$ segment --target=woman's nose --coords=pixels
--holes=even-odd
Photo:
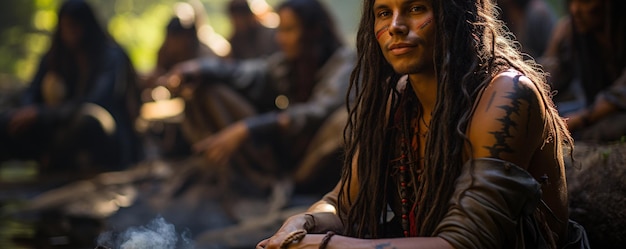
[[[407,33],[408,31],[408,26],[407,28],[405,17],[399,14],[395,13],[394,12],[389,29],[389,33],[391,36],[396,35],[403,35]]]

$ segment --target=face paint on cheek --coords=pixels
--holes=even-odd
[[[378,41],[382,35],[386,32],[388,31],[389,27],[390,26],[386,25],[376,32],[376,37]]]
[[[419,27],[419,30],[423,30],[426,27],[432,22],[433,18],[431,17],[429,18],[422,23]]]

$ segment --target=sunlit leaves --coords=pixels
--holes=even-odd
[[[151,70],[154,66],[158,49],[163,39],[165,30],[165,26],[172,15],[172,10],[170,6],[165,4],[154,4],[146,9],[142,14],[136,14],[131,12],[127,12],[113,16],[110,20],[108,26],[108,30],[118,43],[119,43],[125,48],[138,71],[143,72]]]

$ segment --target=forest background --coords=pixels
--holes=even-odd
[[[7,93],[12,89],[24,87],[29,83],[42,55],[46,52],[50,45],[50,38],[57,25],[57,12],[62,0],[0,0],[0,92]],[[157,51],[163,40],[165,26],[174,13],[174,7],[181,0],[89,0],[102,24],[129,54],[138,72],[143,73],[149,72],[155,65]],[[322,0],[332,12],[339,26],[339,30],[348,44],[354,44],[354,39],[360,15],[361,0]],[[209,25],[214,33],[225,38],[230,36],[232,28],[226,12],[226,5],[229,0],[191,0],[201,4],[206,14],[203,23]],[[563,0],[547,0],[558,13],[563,14]],[[272,7],[284,0],[250,0],[259,3]]]

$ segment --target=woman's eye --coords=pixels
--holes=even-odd
[[[390,12],[388,11],[379,11],[377,15],[377,17],[386,17],[390,15]]]
[[[410,8],[410,11],[413,12],[420,12],[425,10],[427,8],[424,6],[414,6]]]

